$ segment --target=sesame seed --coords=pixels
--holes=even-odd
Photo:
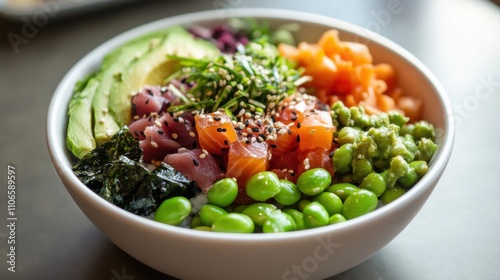
[[[150,143],[153,148],[158,148],[158,144],[154,141],[151,140]]]
[[[206,154],[203,153],[199,155],[199,158],[203,158],[202,159],[206,157]]]
[[[189,135],[194,138],[196,135],[195,133],[191,131],[190,133],[189,131]]]
[[[178,138],[178,134],[176,133],[172,133],[171,135],[173,139],[177,139]]]

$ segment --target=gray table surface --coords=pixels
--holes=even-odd
[[[317,13],[337,18],[366,27],[387,37],[406,48],[431,69],[447,89],[457,118],[457,132],[453,154],[446,171],[428,202],[414,220],[397,238],[367,261],[330,279],[500,279],[500,131],[497,123],[500,117],[500,61],[500,8],[492,2],[476,0],[448,1],[379,0],[375,1],[332,1],[322,0],[302,1],[187,0],[183,1],[145,1],[79,15],[40,10],[36,15],[19,18],[20,23],[0,18],[0,111],[2,115],[0,138],[1,183],[0,198],[0,279],[173,279],[138,262],[115,246],[93,226],[71,199],[52,168],[45,143],[45,119],[51,95],[65,73],[84,55],[109,38],[138,25],[162,18],[194,11],[222,8],[255,7],[285,8]],[[9,165],[16,167],[16,217],[16,273],[8,272],[7,171]],[[27,27],[28,23],[36,23],[35,29]],[[390,9],[388,5],[397,5],[397,10]]]

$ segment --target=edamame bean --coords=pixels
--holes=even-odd
[[[264,171],[253,175],[248,181],[246,185],[246,194],[256,201],[260,201],[263,202],[273,197],[281,191],[280,184],[278,176],[274,173],[270,171]]]
[[[401,114],[397,112],[389,112],[388,114],[390,122],[391,123],[396,125],[400,127],[400,128],[404,126],[409,120],[409,118],[404,116]]]
[[[419,121],[414,124],[414,127],[412,133],[413,137],[417,140],[424,138],[433,139],[435,136],[435,131],[433,125],[427,122],[423,121]]]
[[[381,195],[386,189],[386,184],[385,180],[383,176],[375,172],[372,172],[369,174],[364,178],[359,186],[359,188],[366,189],[371,191],[374,192],[377,197]]]
[[[173,197],[165,200],[161,204],[156,211],[154,219],[159,222],[172,225],[177,225],[181,223],[191,212],[191,204],[187,198],[180,196],[176,196],[178,197]]]
[[[331,192],[324,192],[312,198],[312,200],[320,203],[327,211],[330,216],[339,213],[341,213],[343,205],[342,200],[335,194]]]
[[[262,227],[262,232],[267,233],[284,232],[293,231],[297,229],[296,221],[288,214],[279,210],[276,210],[270,214],[265,220]]]
[[[304,224],[306,228],[314,228],[323,226],[327,225],[329,220],[329,216],[327,210],[318,202],[310,202],[304,209],[303,214],[303,218]]]
[[[359,191],[355,192],[348,196],[344,202],[344,205],[342,210],[342,214],[347,220],[355,218],[363,215],[368,213],[372,211],[377,207],[378,203],[378,199],[376,195],[372,192],[368,190],[360,189]]]
[[[361,131],[359,128],[351,127],[343,127],[340,131],[338,135],[338,141],[340,145],[343,145],[349,143],[353,143],[359,138]]]
[[[351,142],[343,145],[334,152],[333,156],[333,160],[335,172],[339,173],[340,174],[345,174],[350,172],[352,168],[351,163],[353,159],[353,150]]]
[[[235,207],[234,208],[232,212],[240,213],[249,205],[239,205]]]
[[[287,180],[282,179],[281,181],[280,179],[280,187],[281,189],[279,193],[275,195],[274,199],[279,203],[286,206],[291,205],[296,203],[300,200],[301,196],[301,193],[297,186],[294,183]]]
[[[191,229],[197,230],[204,231],[212,231],[212,228],[208,226],[198,226]]]
[[[237,196],[238,192],[238,186],[236,180],[232,178],[225,178],[218,181],[212,185],[207,194],[207,198],[209,203],[222,207],[225,207],[229,205],[234,201]]]
[[[340,214],[335,214],[330,217],[328,223],[329,225],[344,222],[346,221],[346,219],[343,215],[339,213]]]
[[[412,187],[418,180],[418,178],[417,174],[414,169],[410,168],[410,170],[403,176],[398,179],[397,182],[401,187],[408,188]]]
[[[199,215],[202,225],[207,226],[212,226],[212,225],[216,220],[222,216],[227,215],[227,211],[220,207],[215,205],[210,204],[206,204],[201,207],[201,208],[199,212]]]
[[[220,232],[241,233],[250,233],[254,232],[255,226],[252,220],[247,216],[243,214],[237,213],[229,213],[229,214],[222,216],[215,221],[212,226],[212,230],[215,232]]]
[[[199,216],[197,215],[195,216],[191,219],[190,226],[190,228],[194,228],[196,227],[203,226],[203,225]]]
[[[305,206],[307,206],[310,202],[311,204],[311,201],[307,199],[301,199],[298,203],[297,205],[299,210],[302,211],[304,210]]]
[[[329,172],[322,168],[315,168],[306,171],[300,175],[297,181],[297,186],[302,193],[307,195],[312,196],[316,195],[322,192],[330,185],[331,181],[331,176]]]
[[[359,182],[371,172],[373,171],[373,168],[371,163],[368,159],[364,158],[360,158],[362,159],[355,159],[352,161],[353,175],[353,179],[357,182]]]
[[[350,195],[355,192],[359,190],[359,189],[356,185],[349,183],[336,183],[327,188],[325,191],[334,193],[335,194],[343,201]]]
[[[392,188],[388,188],[381,196],[381,201],[384,205],[389,203],[400,197],[406,192],[403,188],[398,187],[394,187]]]
[[[245,208],[241,213],[251,218],[252,221],[258,226],[262,226],[265,220],[271,213],[277,209],[275,205],[267,203],[253,203]]]
[[[286,208],[281,211],[288,214],[294,219],[294,220],[296,224],[297,230],[301,230],[305,229],[305,227],[303,219],[303,213],[295,209],[290,208]]]
[[[410,163],[409,164],[410,168],[414,169],[419,179],[428,171],[428,166],[427,162],[420,160],[416,161],[414,161]]]

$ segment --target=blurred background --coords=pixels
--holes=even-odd
[[[4,171],[11,164],[17,168],[17,211],[19,220],[17,229],[17,273],[7,271],[7,228],[0,225],[0,279],[172,279],[134,260],[111,243],[89,222],[64,189],[51,165],[45,142],[45,120],[51,96],[66,72],[87,53],[109,39],[136,26],[167,17],[202,10],[260,7],[288,9],[320,14],[353,23],[389,38],[415,55],[438,77],[448,92],[455,112],[457,131],[454,152],[447,169],[434,193],[417,217],[393,242],[363,264],[330,279],[500,279],[500,218],[500,204],[494,199],[500,179],[498,168],[500,134],[498,130],[500,95],[500,1],[474,0],[354,0],[350,1],[328,0],[299,1],[295,0],[188,0],[184,1],[162,0],[45,0],[0,0],[0,111],[2,115],[0,139],[0,162]],[[2,188],[0,196],[0,218],[6,221],[6,189]],[[6,183],[6,172],[2,171],[1,180]]]

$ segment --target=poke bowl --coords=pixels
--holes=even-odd
[[[139,261],[163,273],[182,279],[325,279],[360,264],[394,239],[419,212],[437,184],[451,155],[454,133],[451,107],[445,91],[433,74],[411,54],[393,42],[360,27],[327,17],[294,11],[266,9],[231,9],[199,12],[162,19],[133,29],[109,40],[82,58],[65,76],[54,93],[48,112],[46,138],[51,159],[57,174],[75,202],[98,229],[122,250]],[[259,112],[258,120],[268,108],[281,103],[261,105],[272,97],[253,95],[243,82],[234,86],[234,90],[244,92],[235,103],[225,84],[237,78],[245,79],[230,68],[239,62],[244,70],[259,78],[254,62],[281,63],[279,59],[262,59],[248,47],[254,40],[235,34],[239,44],[224,44],[216,51],[201,51],[204,69],[196,68],[199,60],[183,57],[196,52],[183,38],[169,35],[177,45],[170,62],[157,64],[158,57],[154,57],[140,69],[155,75],[146,75],[135,69],[120,72],[113,60],[141,64],[144,60],[134,47],[120,59],[120,47],[149,38],[143,52],[147,52],[161,43],[149,37],[180,27],[191,32],[192,40],[214,43],[209,31],[231,21],[253,25],[266,28],[258,30],[259,36],[270,30],[266,40],[275,39],[275,48],[291,68],[281,65],[266,73],[277,78],[274,72],[285,67],[289,77],[276,84],[286,86],[270,89],[271,95],[278,91],[286,101],[292,93],[300,95],[301,106],[308,107],[309,90],[301,88],[312,84],[318,94],[309,112],[318,112],[317,99],[328,112],[326,126],[320,117],[307,122],[310,113],[301,115],[302,123],[296,121],[296,112],[288,114],[288,120],[277,121],[284,113],[271,117],[269,131],[287,127],[282,133],[261,135],[263,131],[237,127],[245,124],[244,117]],[[339,74],[340,64],[333,65],[324,59],[359,59],[348,65],[371,64],[356,71],[361,77],[367,68],[372,80],[384,81],[378,90],[394,89],[388,103],[368,103],[373,93],[352,97],[332,95],[331,91],[342,92],[341,79],[331,80],[326,76],[314,76],[318,70],[303,63],[319,57],[323,67]],[[139,159],[147,161],[140,174],[150,174],[161,167],[181,178],[174,185],[182,187],[166,194],[161,174],[138,187],[129,169],[121,169],[104,165],[93,169],[95,162],[81,167],[88,155],[116,154],[113,143],[129,142],[141,142]],[[185,145],[176,142],[179,135],[173,132],[168,140],[175,146],[158,157],[146,154],[148,149],[159,147],[146,127],[133,131],[132,122],[144,119],[155,133],[161,135],[182,118],[187,110],[194,119],[188,135],[199,140]],[[104,110],[97,113],[89,96],[105,83],[106,74],[111,84],[141,75],[139,85],[124,87],[128,111],[114,110],[110,103],[121,104],[110,97]],[[246,165],[228,166],[239,150],[230,150],[235,145],[268,145],[263,158],[256,151],[238,162],[246,163],[261,157],[266,163],[265,173],[238,177]],[[182,159],[171,156],[173,149],[189,154],[196,148],[202,151],[190,158],[192,169],[199,166],[203,159],[213,156],[217,165],[226,164],[215,177],[205,170],[179,172]],[[331,210],[317,195],[333,192],[332,186],[354,183],[356,190],[346,195],[347,189],[336,193],[343,201],[334,220]],[[238,188],[227,204],[209,193],[223,176]],[[309,149],[305,145],[327,145],[328,164],[316,166],[313,159],[295,151]],[[112,134],[107,126],[102,141],[91,131],[91,147],[84,137],[86,125],[106,124],[110,115],[116,125]],[[218,65],[217,74],[234,73],[230,79],[213,83],[190,79],[190,73],[206,78],[213,65]],[[153,103],[153,98],[169,91],[173,99],[163,99],[156,108],[154,117],[132,102],[142,97],[141,104]],[[202,205],[215,204],[211,209],[225,209],[225,221],[199,217]],[[346,42],[343,55],[318,53],[318,41],[325,46],[332,42]],[[170,215],[167,210],[183,206],[164,203],[180,197],[189,202],[186,215]],[[259,212],[265,219],[244,214],[250,204],[272,205],[273,212]],[[291,135],[293,150],[276,151],[276,138],[280,135]],[[209,142],[202,142],[202,134],[208,131],[226,134],[215,148]],[[385,139],[411,139],[416,141],[381,151]],[[288,162],[299,162],[294,169],[285,164],[271,170],[269,160],[288,157]],[[344,170],[345,157],[335,156],[336,151],[348,146],[355,151]],[[284,181],[292,181],[300,195],[281,195]],[[299,169],[302,174],[316,171],[328,178],[326,183],[299,176]],[[366,200],[366,195],[376,198],[367,209],[352,208],[353,201]],[[128,194],[118,193],[128,185],[143,196],[127,202]],[[123,131],[123,127],[130,130],[131,138],[117,140],[113,137]],[[372,153],[369,172],[357,165]],[[412,171],[413,177],[400,174],[396,178],[400,166]],[[419,104],[418,113],[407,108],[408,100]],[[356,137],[350,137],[347,132],[349,124],[355,124]],[[192,96],[192,89],[199,89],[205,85],[203,96]],[[113,186],[109,188],[95,185],[97,178]],[[130,167],[129,160],[119,155],[121,166]],[[254,77],[244,81],[258,89],[258,83]],[[247,227],[231,231],[231,225],[247,223]],[[366,146],[354,139],[366,139],[375,145]],[[299,133],[311,123],[315,127],[306,134]],[[384,179],[383,190],[371,181]],[[284,217],[287,225],[277,225],[272,222]],[[358,106],[349,106],[357,97],[362,99]],[[229,120],[224,124],[220,119],[225,112]],[[368,50],[370,56],[353,57]],[[179,70],[173,70],[180,61],[185,64]],[[418,169],[412,162],[422,163],[425,168]],[[398,109],[396,114],[380,105]],[[213,96],[211,92],[222,88],[226,89]],[[258,45],[257,51],[266,50],[267,46]],[[321,135],[322,130],[329,132],[328,138]],[[321,221],[325,208],[329,215]],[[390,78],[383,73],[398,73]],[[226,130],[235,131],[232,139]],[[136,153],[126,149],[126,156]],[[376,161],[383,153],[387,158]],[[210,110],[221,104],[228,106]],[[363,180],[373,173],[372,180]],[[334,82],[336,89],[327,88]],[[220,65],[216,59],[226,59]],[[177,105],[177,111],[167,111]],[[378,166],[387,168],[385,174]],[[161,199],[151,197],[160,193]],[[299,221],[292,213],[301,215]],[[358,125],[367,120],[371,124]],[[321,208],[318,215],[313,208]],[[165,108],[163,116],[157,113]],[[279,178],[277,189],[273,184]],[[393,154],[402,149],[405,153]],[[163,52],[160,60],[167,57]]]

